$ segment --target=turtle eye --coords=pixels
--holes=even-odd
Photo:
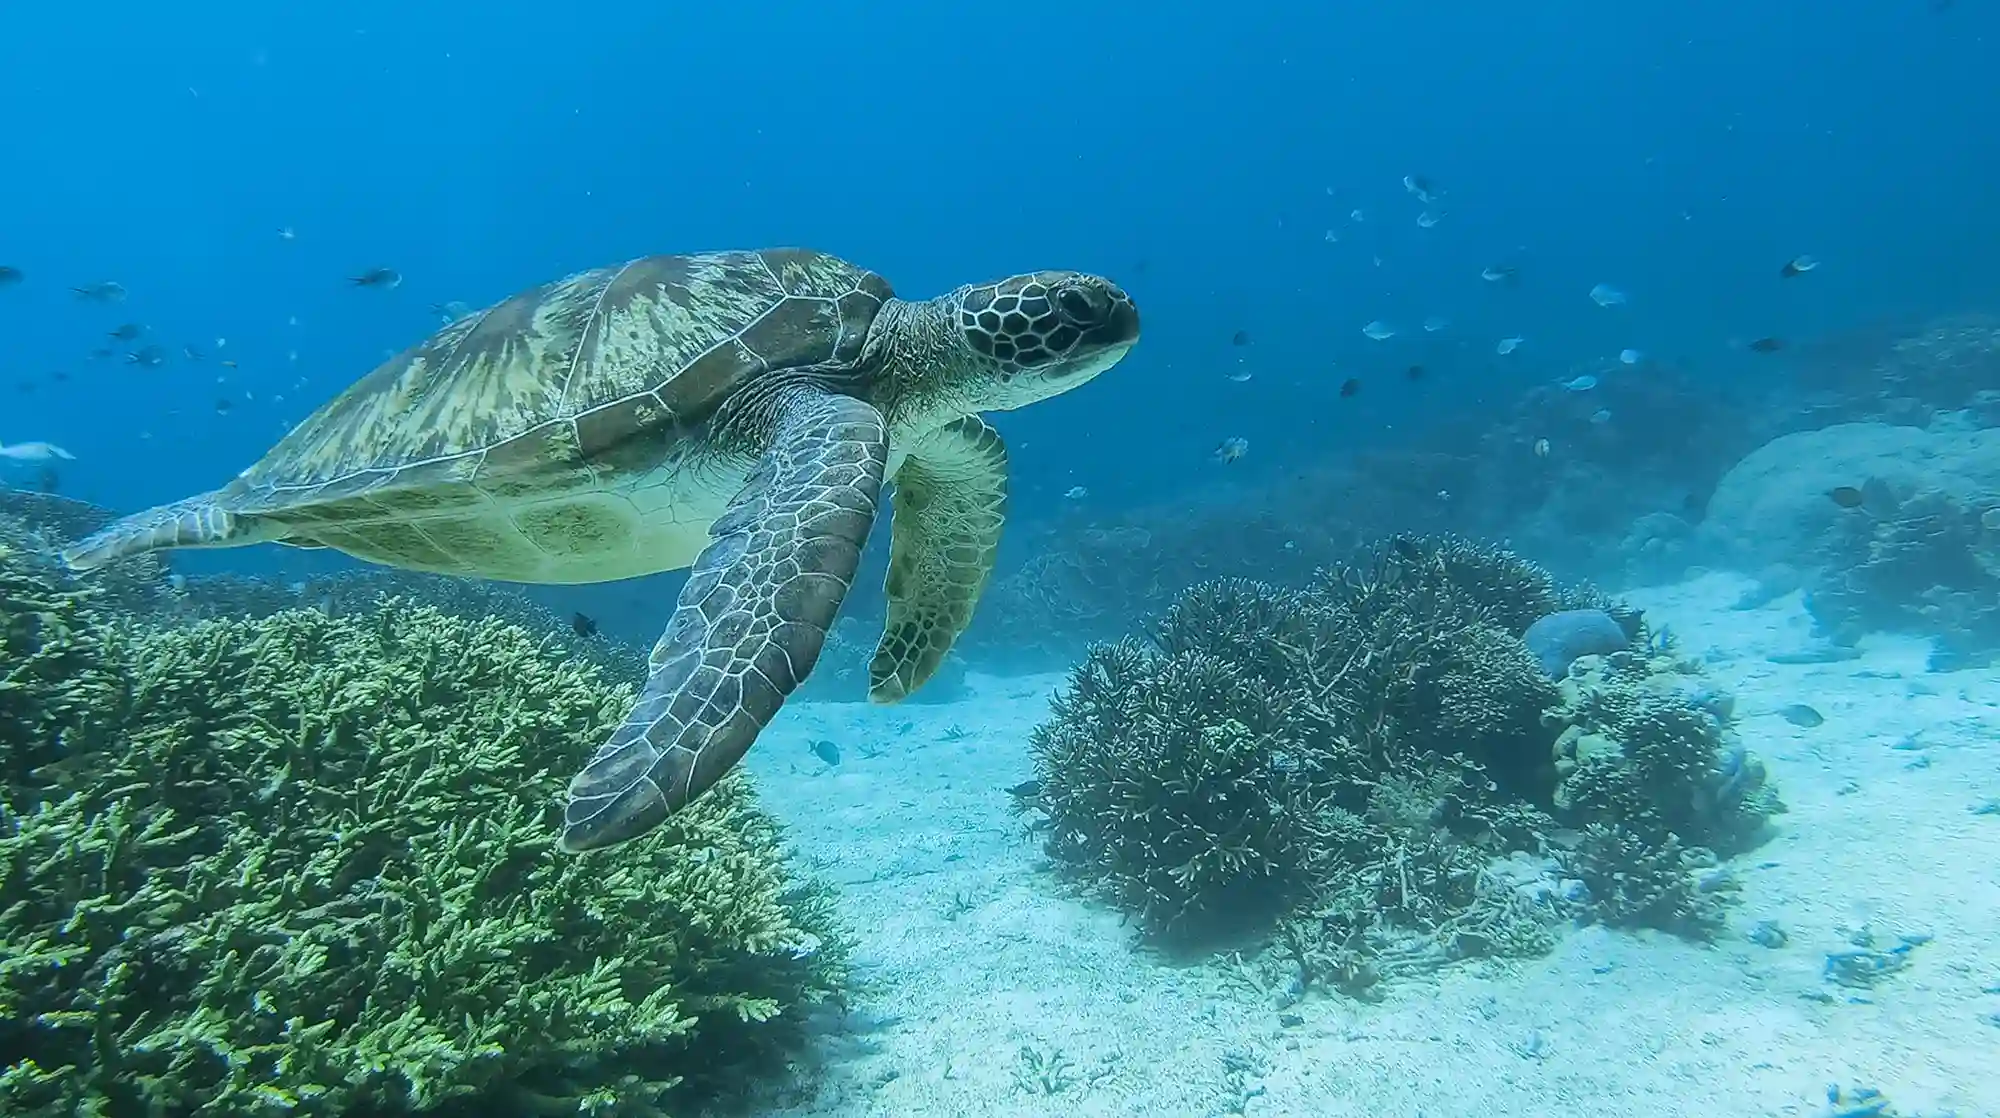
[[[1064,317],[1076,324],[1086,326],[1094,325],[1104,320],[1109,308],[1109,301],[1098,291],[1084,287],[1068,287],[1057,295],[1057,304]]]

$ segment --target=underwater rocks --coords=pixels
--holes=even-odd
[[[1829,561],[1824,545],[1839,524],[1893,513],[1893,505],[1921,491],[1934,490],[1963,505],[2000,497],[2000,430],[1922,428],[1874,423],[1851,423],[1785,435],[1748,454],[1721,479],[1709,501],[1700,536],[1716,558],[1753,573],[1769,564],[1789,564],[1802,569],[1822,566]],[[1849,487],[1871,498],[1859,506],[1845,506],[1831,494]],[[1871,481],[1886,493],[1869,493]]]
[[[1799,584],[1821,633],[1838,645],[1850,645],[1868,631],[1897,630],[1938,638],[1935,667],[1948,668],[1987,661],[2000,646],[2000,429],[1969,428],[1958,418],[1925,429],[1859,422],[1785,436],[1747,457],[1719,486],[1703,531],[1722,557],[1754,572],[1761,569],[1782,573],[1784,585]]]
[[[1522,638],[1544,671],[1552,678],[1560,679],[1567,674],[1572,663],[1584,655],[1603,655],[1627,649],[1633,637],[1608,613],[1599,609],[1563,610],[1543,617],[1529,626]]]

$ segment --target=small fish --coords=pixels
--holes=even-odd
[[[1534,443],[1532,449],[1534,455],[1538,458],[1547,458],[1551,451],[1551,446],[1550,441],[1546,438],[1538,438]]]
[[[350,278],[350,285],[361,287],[395,288],[401,284],[403,278],[400,273],[393,269],[385,267],[377,267],[366,270],[359,275]]]
[[[1248,330],[1239,329],[1234,332],[1231,337],[1231,344],[1238,347],[1247,346],[1252,343],[1252,337]]]
[[[431,305],[430,310],[440,318],[442,322],[449,324],[464,318],[473,313],[474,308],[462,301],[452,300],[441,303]]]
[[[1501,355],[1508,355],[1513,353],[1524,343],[1525,339],[1518,336],[1513,336],[1501,340],[1496,346],[1496,354]]]
[[[1405,379],[1413,382],[1422,380],[1426,375],[1426,371],[1425,367],[1419,364],[1412,364],[1405,369]]]
[[[0,265],[0,287],[7,287],[17,285],[23,282],[25,278],[25,274],[20,268],[6,265]]]
[[[1448,320],[1440,316],[1430,316],[1425,319],[1422,325],[1423,330],[1427,333],[1435,333],[1446,329],[1449,324]]]
[[[1643,358],[1641,351],[1629,347],[1620,351],[1618,356],[1621,363],[1627,365],[1637,365]]]
[[[1356,208],[1351,211],[1349,216],[1351,221],[1358,224],[1364,223],[1365,219],[1363,210]]]
[[[74,460],[75,456],[59,446],[43,441],[33,441],[9,445],[0,445],[0,458],[26,462],[44,462],[52,460]]]
[[[1613,416],[1611,410],[1607,408],[1600,408],[1589,416],[1588,420],[1591,424],[1600,426],[1609,423]]]
[[[1792,278],[1802,275],[1819,267],[1819,263],[1813,256],[1801,255],[1793,258],[1781,267],[1780,274],[1782,278]]]
[[[1416,197],[1420,201],[1426,204],[1433,202],[1441,193],[1431,181],[1422,176],[1410,175],[1404,175],[1402,181],[1407,192]]]
[[[1323,239],[1328,243],[1339,243],[1340,239],[1339,234],[1333,229],[1329,228],[1324,231]]]
[[[1993,507],[1985,510],[1980,517],[1981,526],[1988,530],[2000,530],[2000,507]]]
[[[1246,383],[1253,379],[1253,375],[1250,370],[1240,368],[1227,374],[1226,379],[1234,383]]]
[[[97,347],[89,351],[88,356],[90,360],[100,360],[107,359],[112,356],[115,351],[110,347]]]
[[[1396,332],[1393,327],[1382,321],[1376,320],[1365,325],[1362,329],[1362,333],[1368,338],[1378,341],[1385,341],[1395,336]]]
[[[104,281],[71,288],[77,298],[87,301],[106,303],[122,302],[126,297],[127,291],[121,284],[111,281]]]
[[[1785,343],[1781,338],[1767,336],[1754,340],[1747,344],[1747,348],[1756,353],[1765,354],[1775,353],[1785,348]]]
[[[204,352],[193,343],[183,344],[182,351],[184,359],[193,362],[198,362],[204,360]]]
[[[1223,464],[1233,463],[1247,454],[1250,445],[1247,438],[1237,436],[1224,439],[1212,453],[1212,459]]]
[[[1777,713],[1791,724],[1805,728],[1815,728],[1825,723],[1825,717],[1812,706],[1801,702],[1783,707]]]
[[[1351,398],[1357,395],[1361,389],[1363,383],[1357,378],[1348,378],[1339,386],[1338,393],[1339,397],[1344,399]]]
[[[137,339],[146,332],[146,328],[143,324],[133,323],[125,323],[107,332],[109,337],[122,341],[131,341]]]
[[[1512,266],[1492,265],[1482,270],[1481,275],[1482,280],[1493,283],[1514,283],[1518,276],[1518,269]]]
[[[1589,297],[1601,307],[1608,307],[1624,305],[1629,301],[1626,293],[1601,282],[1589,290]]]
[[[233,406],[232,401],[225,397],[219,397],[214,404],[215,410],[218,415],[225,415],[229,414]]]
[[[1570,392],[1584,392],[1589,391],[1597,387],[1599,382],[1596,376],[1589,374],[1584,374],[1562,383],[1561,387]]]
[[[1030,779],[1005,789],[1008,794],[1018,799],[1033,799],[1040,795],[1042,787],[1040,781],[1035,779]]]
[[[238,362],[234,360],[224,360],[218,363],[223,367],[231,369],[235,369],[238,368]]]
[[[1855,509],[1861,507],[1864,502],[1865,497],[1861,489],[1853,486],[1838,486],[1828,491],[1827,496],[1839,507],[1845,509]]]
[[[840,752],[837,746],[832,740],[820,739],[811,743],[811,752],[828,766],[837,766],[840,762]]]
[[[581,612],[574,612],[571,621],[572,632],[578,637],[587,639],[597,637],[600,627],[595,619]]]
[[[155,344],[145,346],[126,355],[126,363],[150,368],[163,365],[167,356],[165,347]]]
[[[281,240],[289,242],[295,240],[297,236],[296,231],[291,227],[287,226],[277,230],[277,237]]]
[[[1086,487],[1079,485],[1072,487],[1063,494],[1066,499],[1074,501],[1079,501],[1085,499],[1090,495]]]
[[[1433,228],[1439,223],[1440,219],[1438,215],[1427,210],[1420,213],[1415,221],[1420,228]]]

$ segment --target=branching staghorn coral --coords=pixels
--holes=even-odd
[[[0,945],[0,1112],[33,1116],[85,1114],[665,1114],[783,1058],[808,1004],[840,995],[847,946],[824,889],[788,874],[777,829],[740,778],[728,780],[646,840],[602,857],[555,853],[550,819],[567,776],[624,712],[631,693],[514,626],[390,603],[370,614],[335,618],[312,610],[167,628],[92,616],[85,594],[0,554],[0,619],[7,637],[0,731]]]

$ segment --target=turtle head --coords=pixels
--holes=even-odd
[[[952,386],[972,402],[974,410],[1008,410],[1076,388],[1118,362],[1139,338],[1139,318],[1135,303],[1120,286],[1099,276],[1067,271],[1044,271],[961,288],[942,298],[956,339],[965,346],[964,383]]]

